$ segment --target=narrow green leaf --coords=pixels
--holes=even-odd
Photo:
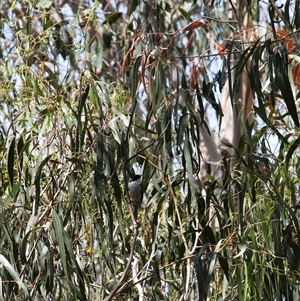
[[[10,263],[4,256],[5,255],[0,254],[0,266],[2,265],[9,273],[17,284],[18,284],[18,286],[22,288],[25,293],[27,298],[29,297],[29,294],[27,288],[20,278],[18,273],[13,267]]]
[[[218,255],[218,260],[223,271],[227,279],[228,282],[230,278],[229,277],[229,266],[228,261],[226,257],[226,253],[224,250],[224,258],[222,255]]]
[[[235,254],[234,258],[237,258],[243,255],[245,252],[247,248],[246,244],[244,243],[238,243],[238,247],[239,247],[240,251],[236,256]]]
[[[207,297],[209,290],[209,286],[213,273],[216,260],[217,256],[215,253],[210,253],[207,257],[206,269],[206,273],[205,280],[204,290]]]
[[[186,20],[191,21],[192,21],[189,15],[183,8],[179,7],[178,9],[179,11]]]
[[[213,230],[212,229],[209,225],[205,225],[204,229],[203,230],[203,235],[205,238],[205,242],[212,244],[210,245],[215,245],[216,243],[216,241]]]
[[[285,162],[286,167],[287,171],[290,165],[290,162],[291,158],[294,153],[298,148],[300,144],[300,137],[298,137],[291,145],[288,150],[288,153],[287,151]]]
[[[292,118],[296,126],[299,127],[299,121],[296,107],[294,98],[290,84],[290,83],[287,77],[282,75],[282,73],[278,71],[276,78],[276,81],[279,88],[282,94],[284,102],[286,103],[288,111]]]
[[[217,256],[215,253],[209,253],[202,257],[205,253],[209,245],[205,243],[200,249],[200,250],[195,258],[195,266],[198,285],[199,301],[206,301],[208,296],[209,286],[215,263]]]
[[[184,142],[184,148],[183,153],[184,151],[184,156],[185,160],[187,173],[189,185],[188,186],[188,190],[190,191],[191,195],[189,196],[190,198],[190,202],[195,199],[195,189],[193,173],[192,154],[192,150],[189,141],[189,139],[185,139]]]
[[[31,78],[27,76],[25,78],[27,86],[33,89],[34,87],[34,85]]]
[[[128,11],[128,15],[131,15],[135,10],[139,3],[139,1],[137,0],[134,0],[130,1],[130,6]]]
[[[112,38],[112,34],[108,31],[104,29],[102,34],[104,46],[104,49],[109,49],[111,45]]]
[[[22,238],[20,246],[20,255],[24,263],[27,263],[26,253],[26,249],[28,244],[28,239],[31,234],[33,234],[38,231],[42,228],[40,225],[39,227],[35,227],[33,228],[25,234],[26,235]]]
[[[114,13],[108,14],[104,22],[103,21],[103,25],[106,24],[112,24],[116,22],[122,15],[122,13],[121,12],[118,12]]]
[[[165,111],[164,113],[163,124],[164,142],[164,146],[170,158],[174,157],[173,156],[172,147],[172,129],[171,125],[172,121],[172,106],[170,105]]]
[[[154,86],[154,97],[152,105],[153,113],[157,119],[161,116],[161,111],[164,107],[164,103],[163,103],[165,96],[165,81],[163,68],[161,62],[159,62],[156,67],[155,70],[155,79],[153,80]],[[158,135],[160,135],[162,130],[160,127],[160,122],[157,122],[156,125]],[[159,129],[158,131],[158,127],[159,125]]]
[[[288,55],[286,47],[279,49],[277,53],[273,55],[274,59],[273,62],[275,66],[274,70],[275,72],[275,82],[282,94],[284,102],[286,103],[288,111],[292,118],[296,126],[299,127],[299,122],[296,105],[289,79],[287,69],[288,71]]]
[[[15,137],[13,137],[9,146],[8,156],[7,161],[8,171],[11,187],[15,186],[14,185],[14,170],[15,152]]]
[[[258,103],[258,107],[255,106],[254,108],[257,113],[262,120],[267,124],[269,123],[264,104],[265,102],[265,97],[263,93],[262,92],[262,86],[260,80],[261,79],[257,76],[250,77],[252,87],[254,87],[254,91],[256,92]],[[264,51],[263,46],[262,48],[258,47],[254,52],[253,54],[253,58],[251,62],[251,74],[259,74],[259,68],[261,51]]]
[[[130,90],[131,94],[132,102],[136,101],[136,97],[137,89],[139,81],[139,70],[141,62],[142,56],[140,56],[136,58],[133,66],[130,71]]]
[[[53,4],[53,0],[38,0],[34,6],[39,9],[46,9],[51,8],[49,7]]]
[[[18,141],[17,146],[17,155],[19,162],[18,166],[19,166],[20,170],[19,177],[19,181],[20,179],[23,168],[23,164],[24,154],[23,156],[24,148],[25,144],[24,143],[23,137],[21,136]]]
[[[65,275],[68,279],[68,270],[67,263],[66,252],[65,248],[63,232],[64,230],[61,222],[59,218],[59,217],[54,209],[52,209],[52,215],[53,225],[55,233],[55,238],[58,243],[60,257],[61,257],[62,264]]]
[[[53,257],[53,253],[50,247],[48,246],[47,245],[49,252],[48,250],[47,268],[47,275],[46,290],[46,294],[47,294],[52,291],[54,284],[54,266]]]
[[[38,211],[40,201],[40,197],[41,189],[40,185],[42,170],[43,168],[48,162],[52,156],[52,154],[50,154],[42,161],[37,170],[35,178],[36,196],[35,208],[34,209],[35,215]]]
[[[63,250],[66,252],[67,257],[71,259],[71,262],[68,264],[73,267],[74,271],[78,277],[77,280],[78,285],[76,286],[70,281],[69,283],[72,290],[80,301],[86,301],[85,285],[85,281],[86,277],[82,271],[75,256],[74,252],[74,248],[73,248],[71,239],[68,233],[63,229],[62,228],[61,232],[64,244],[64,246],[67,248]]]

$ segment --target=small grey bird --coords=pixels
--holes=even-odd
[[[132,203],[133,203],[134,209],[135,217],[137,217],[137,213],[140,206],[142,202],[143,193],[142,188],[142,176],[140,175],[136,175],[133,177],[133,181],[128,184],[128,187]]]

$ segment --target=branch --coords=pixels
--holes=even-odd
[[[129,270],[133,260],[134,252],[138,235],[138,229],[136,219],[133,208],[131,198],[129,193],[128,184],[127,169],[127,165],[129,162],[129,156],[128,152],[129,144],[129,131],[132,125],[134,115],[137,103],[137,100],[135,100],[129,122],[126,134],[124,141],[124,159],[123,166],[122,170],[123,174],[125,190],[125,195],[128,202],[129,209],[134,231],[133,234],[131,249],[126,267],[121,277],[109,295],[104,301],[110,301],[120,289]]]

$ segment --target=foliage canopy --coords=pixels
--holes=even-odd
[[[79,1],[63,0],[11,1],[0,1],[1,34],[0,39],[0,165],[0,300],[149,300],[299,300],[300,243],[299,208],[299,118],[300,58],[299,54],[300,0],[280,5],[278,1],[145,1]],[[235,150],[235,165],[223,152],[219,162],[209,162],[219,150],[219,125],[230,110],[234,110],[243,71],[249,65],[251,91],[254,96],[253,121],[240,123],[242,133],[235,145],[224,145]],[[143,201],[138,213],[130,197],[128,185],[136,172],[143,175]],[[229,80],[229,98],[232,106],[221,107],[222,87]],[[211,159],[204,161],[205,151]]]

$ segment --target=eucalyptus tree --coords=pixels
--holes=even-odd
[[[300,81],[299,36],[299,1],[280,4],[275,1],[163,1],[60,1],[39,0],[35,1],[2,1],[1,6],[0,68],[1,74],[1,148],[0,299],[5,300],[183,300],[298,300],[299,264],[299,238],[298,107]],[[137,207],[129,191],[135,174],[141,175],[141,207]]]

